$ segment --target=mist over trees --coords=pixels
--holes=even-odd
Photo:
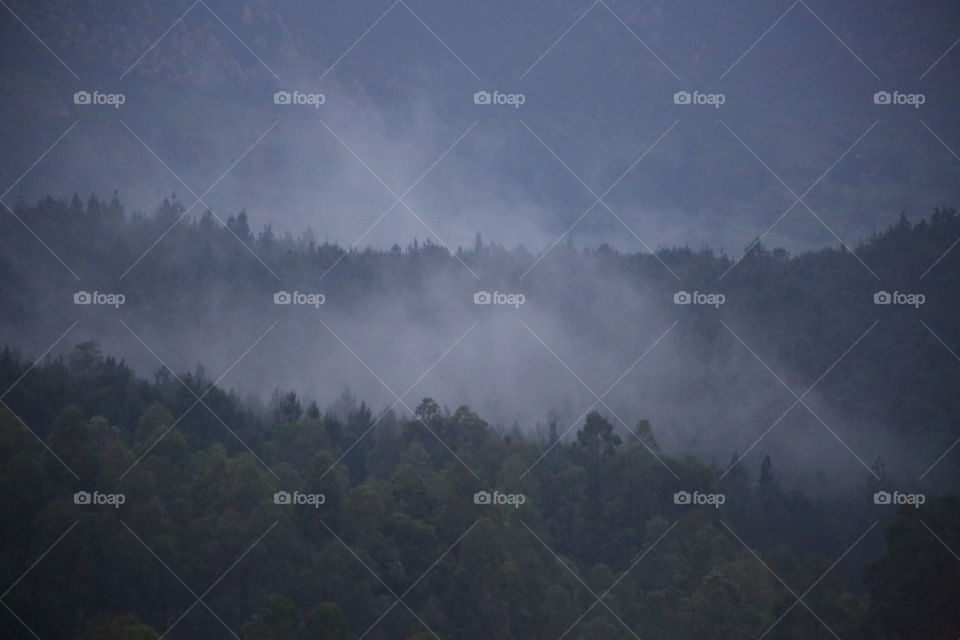
[[[57,637],[93,640],[170,637],[313,638],[747,638],[941,638],[960,634],[955,599],[958,587],[957,463],[950,446],[958,436],[956,287],[960,258],[948,250],[960,233],[957,213],[946,209],[918,222],[901,221],[851,249],[829,248],[794,256],[756,243],[741,257],[683,248],[633,254],[559,244],[544,256],[482,241],[454,254],[429,239],[386,250],[360,250],[253,229],[242,212],[219,223],[210,213],[193,216],[173,197],[151,215],[126,214],[120,201],[76,198],[18,205],[14,213],[49,244],[45,252],[12,215],[2,219],[2,319],[7,345],[0,354],[0,480],[4,499],[2,574],[11,585],[2,602],[16,615],[0,619],[3,637]],[[257,369],[264,384],[233,387],[205,367],[166,367],[177,340],[191,344],[191,362],[204,364],[203,336],[212,341],[220,319],[267,325],[277,290],[323,291],[322,319],[337,331],[380,311],[379,323],[415,315],[434,327],[454,323],[445,306],[474,314],[473,295],[479,289],[524,293],[526,302],[485,321],[542,308],[564,319],[548,340],[581,332],[592,339],[562,353],[578,364],[646,337],[638,356],[676,319],[684,340],[668,356],[685,355],[681,386],[646,387],[675,373],[660,359],[650,378],[624,379],[624,393],[639,402],[577,403],[569,418],[538,391],[537,376],[555,386],[560,362],[540,371],[503,401],[531,419],[489,421],[452,395],[404,393],[404,405],[372,398],[332,376],[312,386],[295,362],[272,347],[238,367]],[[766,363],[813,409],[773,422],[796,397],[733,411],[722,379],[755,367],[776,387]],[[308,350],[321,332],[313,315],[283,318],[294,349]],[[98,308],[72,304],[78,289],[125,293],[123,306]],[[673,304],[677,291],[724,293],[720,307]],[[925,294],[922,306],[874,304],[877,291]],[[923,496],[923,505],[878,503],[877,493]],[[802,447],[814,434],[841,451],[836,469],[822,445]],[[65,330],[80,312],[97,340]],[[445,375],[467,377],[483,346]],[[133,350],[118,318],[149,339]],[[772,423],[774,444],[745,450]],[[712,420],[714,432],[680,425],[688,418]],[[351,355],[322,353],[341,368]],[[269,380],[285,366],[290,384]],[[649,334],[631,334],[628,327],[650,324]],[[164,243],[138,259],[164,230]],[[696,414],[679,413],[684,403],[701,405]],[[760,395],[755,376],[741,387]],[[234,360],[252,340],[233,345]],[[67,337],[37,362],[58,335]]]
[[[280,0],[0,0],[0,578],[0,640],[960,640],[960,214],[960,17],[955,0],[649,2],[626,0],[354,0],[311,2]]]
[[[166,199],[152,215],[126,214],[120,200],[76,197],[15,207],[18,217],[45,240],[51,256],[12,215],[0,219],[3,247],[0,283],[6,302],[0,321],[12,344],[39,355],[70,327],[63,346],[93,339],[146,375],[162,363],[180,372],[202,366],[216,378],[276,322],[284,338],[268,335],[251,358],[231,370],[228,386],[263,397],[273,388],[287,388],[329,405],[347,387],[377,408],[395,403],[367,366],[397,393],[436,364],[411,394],[429,395],[448,405],[468,404],[497,424],[529,431],[544,430],[551,414],[564,433],[623,372],[598,410],[641,415],[659,425],[661,444],[673,451],[694,451],[720,462],[748,448],[771,423],[780,425],[755,453],[773,453],[784,463],[835,475],[897,456],[887,472],[916,479],[960,434],[956,345],[960,343],[955,285],[960,275],[960,254],[949,250],[960,232],[957,212],[946,208],[912,224],[905,218],[852,248],[827,248],[793,256],[757,242],[739,257],[683,247],[649,253],[621,253],[606,247],[577,249],[562,241],[541,255],[477,239],[472,247],[451,252],[429,239],[383,250],[342,247],[321,241],[309,230],[297,238],[252,228],[244,211],[230,217],[189,211],[175,198]],[[274,305],[276,291],[320,292],[326,300],[318,308]],[[72,304],[77,290],[123,293],[123,307]],[[472,297],[479,290],[522,293],[525,304],[476,306]],[[723,305],[674,304],[675,293],[722,293]],[[873,303],[878,292],[924,295],[921,305]],[[811,449],[809,442],[822,437],[833,445]],[[804,391],[804,405],[783,414]],[[626,425],[608,415],[621,433]]]
[[[743,637],[810,638],[834,633],[843,638],[942,637],[960,629],[954,602],[958,576],[948,549],[932,542],[932,532],[951,548],[960,542],[956,497],[933,497],[921,509],[872,504],[877,484],[866,473],[856,494],[809,497],[791,489],[770,457],[738,467],[732,475],[695,457],[665,455],[656,443],[656,428],[638,419],[634,437],[621,438],[602,414],[590,412],[570,443],[498,431],[465,406],[449,412],[425,397],[411,416],[375,412],[350,396],[326,412],[292,394],[276,394],[268,405],[250,406],[201,375],[159,375],[150,383],[90,342],[36,366],[6,347],[0,354],[0,383],[5,389],[20,379],[0,412],[0,484],[10,499],[4,501],[2,575],[17,581],[3,602],[42,637],[97,639],[220,636],[234,630],[245,639],[390,638],[607,638]],[[677,491],[726,496],[722,505],[684,504]],[[27,637],[19,621],[7,616],[0,623],[5,638]],[[289,503],[276,497],[277,491],[295,495]],[[96,496],[124,496],[114,505]],[[295,496],[324,496],[311,504]],[[77,491],[95,496],[85,503]]]

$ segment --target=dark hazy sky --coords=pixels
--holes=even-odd
[[[477,230],[495,240],[541,250],[569,230],[579,245],[609,242],[626,251],[689,243],[738,252],[757,236],[792,249],[857,241],[905,212],[916,217],[958,201],[960,164],[958,6],[948,2],[716,2],[632,3],[620,1],[503,2],[381,1],[297,3],[284,0],[90,3],[8,1],[2,12],[4,115],[0,126],[5,152],[0,171],[6,202],[43,195],[118,191],[130,207],[150,212],[164,196],[175,191],[188,206],[199,196],[224,218],[246,207],[255,222],[298,233],[307,227],[339,244],[387,246],[429,236],[452,246],[468,244]],[[322,106],[273,104],[276,90],[324,95]],[[73,104],[76,91],[124,94],[122,106]],[[522,94],[523,105],[474,104],[477,91]],[[677,91],[685,91],[709,104],[675,104]],[[874,104],[877,91],[902,99],[909,104]]]

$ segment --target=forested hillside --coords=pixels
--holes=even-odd
[[[18,217],[42,238],[48,250],[13,216],[0,217],[0,288],[4,301],[0,323],[11,344],[39,355],[67,330],[63,345],[93,340],[148,375],[162,362],[180,372],[201,366],[217,377],[275,323],[279,327],[232,373],[227,385],[263,397],[276,387],[295,390],[326,406],[347,387],[377,408],[395,402],[366,366],[398,393],[441,358],[440,366],[410,394],[435,397],[444,405],[468,404],[496,424],[543,430],[552,412],[564,433],[621,373],[627,374],[603,401],[618,414],[642,415],[661,426],[661,443],[670,450],[695,451],[721,462],[747,449],[781,415],[784,424],[762,443],[785,464],[809,460],[806,443],[821,434],[834,444],[816,451],[827,473],[852,466],[865,470],[838,440],[842,440],[868,467],[883,458],[890,473],[915,481],[960,435],[960,375],[957,283],[960,279],[960,218],[950,209],[912,223],[905,218],[853,248],[829,248],[793,256],[757,242],[744,255],[719,255],[708,248],[679,248],[623,254],[606,247],[579,249],[562,242],[544,254],[482,241],[452,253],[429,239],[389,250],[346,248],[321,241],[311,230],[296,238],[250,227],[246,214],[217,217],[185,209],[174,197],[150,215],[125,213],[119,199],[75,198],[15,207]],[[318,308],[274,305],[277,291],[319,293],[326,299]],[[481,290],[524,294],[523,305],[475,306],[473,296]],[[123,306],[73,304],[76,291],[123,293]],[[723,294],[723,305],[676,305],[673,297],[679,291]],[[877,292],[923,296],[922,304],[874,304]],[[834,438],[804,408],[780,415],[804,391],[804,401],[840,438]]]
[[[934,498],[919,508],[872,504],[875,483],[866,481],[856,495],[810,497],[784,489],[774,460],[744,466],[721,481],[721,471],[693,457],[666,455],[656,443],[656,428],[638,417],[631,437],[621,438],[605,417],[590,412],[569,443],[499,432],[466,407],[447,412],[425,397],[412,416],[375,413],[349,396],[325,413],[293,394],[276,394],[268,406],[252,407],[200,376],[160,373],[151,383],[89,343],[36,367],[7,348],[0,358],[0,386],[13,388],[0,415],[0,489],[4,494],[0,575],[11,585],[2,602],[42,637],[108,640],[189,637],[267,639],[429,638],[745,638],[818,638],[948,637],[960,630],[956,560],[945,547],[960,544],[957,498]],[[17,620],[7,615],[0,623],[4,638],[29,637]],[[721,501],[685,505],[676,492],[722,497]]]
[[[44,251],[13,215],[2,218],[2,319],[7,346],[0,355],[0,435],[2,522],[3,636],[98,640],[237,637],[251,640],[481,638],[949,638],[960,634],[959,502],[955,496],[960,328],[956,325],[960,221],[951,209],[914,224],[904,220],[854,249],[830,249],[794,256],[756,244],[743,257],[683,248],[638,255],[560,245],[543,257],[482,242],[453,254],[430,241],[385,251],[351,249],[251,230],[243,213],[219,225],[210,213],[193,219],[175,199],[150,216],[126,215],[120,202],[76,199],[17,206],[15,213],[49,243]],[[370,316],[426,318],[425,328],[450,322],[447,309],[474,309],[472,296],[481,288],[524,294],[525,306],[491,311],[535,313],[518,317],[539,327],[538,308],[562,318],[560,335],[590,334],[575,362],[598,360],[619,349],[642,352],[674,317],[684,339],[640,381],[621,376],[628,401],[577,405],[570,421],[538,389],[561,385],[555,372],[523,378],[503,401],[522,419],[486,421],[442,385],[447,379],[466,380],[488,354],[475,349],[442,376],[422,379],[442,392],[408,392],[387,403],[348,391],[336,374],[312,381],[295,357],[306,351],[340,371],[360,355],[312,347],[328,322],[340,332]],[[325,303],[285,317],[291,350],[261,349],[242,365],[259,373],[237,389],[201,368],[166,366],[178,342],[190,344],[188,358],[203,365],[214,334],[230,327],[270,323],[277,290],[324,292]],[[788,418],[767,441],[743,451],[794,399],[746,404],[724,384],[778,384],[769,361],[800,391],[816,385],[805,420]],[[81,289],[124,294],[123,305],[77,305],[70,299]],[[723,305],[674,304],[678,291],[723,293]],[[925,295],[922,304],[874,304],[880,291]],[[835,444],[842,462],[832,469],[823,450],[802,444],[818,438]]]

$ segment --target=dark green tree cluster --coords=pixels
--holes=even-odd
[[[919,516],[905,513],[888,530],[888,551],[867,573],[868,592],[863,590],[859,572],[867,558],[854,552],[841,568],[830,565],[870,522],[861,512],[868,494],[812,503],[781,486],[774,464],[767,459],[755,480],[744,470],[720,481],[718,469],[693,457],[668,456],[659,450],[652,426],[642,421],[628,433],[598,413],[589,413],[574,437],[565,439],[521,437],[494,429],[465,406],[451,412],[424,398],[413,415],[376,414],[347,395],[328,413],[280,391],[266,408],[251,405],[213,386],[203,373],[145,381],[88,342],[70,354],[34,365],[7,348],[0,353],[0,388],[13,387],[0,410],[1,580],[12,587],[2,600],[14,614],[0,616],[3,638],[49,637],[103,640],[230,636],[232,630],[245,640],[487,638],[753,638],[814,638],[836,634],[844,638],[935,637],[917,629],[957,630],[957,567],[924,525],[956,549],[960,534],[955,497],[933,504]],[[677,490],[725,493],[722,509],[673,502]],[[76,491],[124,494],[124,504],[76,504]],[[276,504],[276,491],[324,494],[324,504]],[[524,495],[523,504],[476,500],[477,491]],[[183,384],[205,399],[202,406]]]

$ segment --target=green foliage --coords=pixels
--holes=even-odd
[[[45,636],[98,640],[155,638],[176,621],[175,633],[204,637],[224,630],[198,607],[178,621],[193,601],[165,566],[194,590],[215,585],[204,601],[245,640],[308,640],[352,638],[372,625],[367,637],[377,640],[435,633],[468,639],[573,637],[596,638],[757,637],[776,622],[776,637],[807,638],[823,632],[822,624],[799,608],[775,622],[794,601],[774,576],[716,520],[714,509],[674,506],[672,498],[678,484],[716,490],[718,471],[694,457],[658,456],[652,425],[640,420],[636,437],[623,438],[605,416],[591,412],[571,441],[557,444],[535,465],[547,445],[499,435],[465,406],[450,414],[426,398],[410,418],[385,417],[371,433],[369,451],[348,469],[338,435],[376,420],[351,402],[321,419],[285,411],[255,414],[230,395],[221,395],[224,409],[261,442],[259,459],[200,415],[195,430],[169,429],[183,411],[170,378],[146,384],[87,344],[77,355],[36,365],[30,377],[36,391],[67,382],[44,406],[52,424],[35,415],[30,422],[49,438],[51,448],[87,482],[80,484],[6,410],[0,411],[0,490],[15,498],[2,506],[0,573],[12,582],[75,520],[77,528],[4,599]],[[940,594],[956,593],[956,574],[941,571],[947,560],[912,513],[905,513],[889,534],[890,552],[870,570],[871,607],[837,576],[826,579],[806,601],[833,627],[854,634],[872,624],[909,635],[922,618],[950,630],[956,620],[947,599],[920,599],[932,584]],[[738,499],[719,515],[796,589],[813,582],[829,567],[829,560],[813,551],[842,520],[844,510],[814,505],[779,487],[774,463],[765,458],[754,483],[741,473],[727,489]],[[958,545],[955,497],[925,516],[948,544]],[[125,493],[126,503],[118,509],[74,505],[73,492],[82,488]],[[120,409],[92,416],[84,394],[101,392],[97,385],[111,385],[114,396],[138,398]],[[322,506],[274,504],[273,492],[281,488],[326,496]],[[525,494],[522,506],[474,504],[474,493],[492,490]],[[25,363],[8,354],[0,380],[18,377]],[[474,461],[494,485],[479,483],[457,458]],[[4,637],[16,637],[23,630],[15,620],[0,621]],[[425,422],[452,445],[456,458],[422,428]],[[57,553],[70,558],[71,571],[61,571]]]
[[[505,434],[464,406],[452,412],[426,397],[411,415],[377,414],[347,393],[327,414],[290,391],[278,391],[266,407],[240,401],[198,371],[180,377],[213,411],[195,407],[195,397],[168,373],[147,381],[88,341],[66,356],[36,364],[7,349],[0,350],[0,390],[17,383],[0,408],[0,584],[14,585],[2,601],[43,638],[154,640],[176,623],[169,637],[229,636],[218,617],[247,640],[337,640],[365,635],[372,640],[449,637],[467,640],[586,638],[758,638],[774,624],[768,638],[827,637],[824,625],[799,605],[768,567],[798,594],[817,581],[861,530],[868,493],[813,500],[791,488],[790,473],[777,458],[747,459],[725,478],[711,461],[663,453],[654,426],[636,415],[632,431],[600,412],[590,412],[574,436],[562,439],[554,418],[544,439]],[[958,637],[956,560],[946,548],[960,549],[960,503],[948,496],[919,511],[907,509],[888,529],[886,553],[877,545],[828,574],[804,600],[843,638]],[[756,245],[729,276],[729,296],[741,296],[742,325],[772,357],[790,362],[798,376],[816,379],[872,320],[872,309],[833,304],[839,295],[856,296],[876,285],[847,252],[830,249],[794,257]],[[244,213],[219,228],[208,217],[170,231],[183,250],[171,257],[158,252],[129,282],[183,282],[203,272],[202,285],[258,297],[274,287],[232,235],[239,235],[276,268],[305,274],[343,262],[331,276],[344,289],[361,284],[371,291],[418,284],[456,258],[431,242],[387,252],[354,252],[251,231]],[[875,348],[852,353],[836,385],[817,392],[868,419],[890,419],[940,452],[956,440],[956,364],[918,323],[890,314],[888,334],[874,334]],[[73,241],[84,262],[120,272],[185,209],[176,199],[165,201],[156,216],[124,219],[121,205],[48,200],[18,213],[56,246]],[[686,278],[716,278],[731,265],[729,257],[680,249],[660,251],[657,257],[558,247],[531,276],[542,287],[553,277],[576,290],[585,263],[669,300],[661,259]],[[901,224],[863,244],[857,255],[906,275],[935,261],[960,234],[956,213],[944,210],[920,225]],[[928,278],[929,323],[948,345],[960,344],[955,303],[949,303],[960,252],[952,252]],[[530,255],[477,241],[473,253],[460,256],[478,270],[505,277],[530,265]],[[673,504],[675,491],[693,488],[727,494],[723,510]],[[0,285],[29,325],[32,305],[12,270],[2,269]],[[79,490],[124,494],[127,502],[116,510],[73,503]],[[274,504],[277,490],[325,494],[322,506]],[[475,493],[525,494],[524,505],[474,504]],[[30,636],[15,617],[0,616],[0,638]],[[159,294],[169,318],[182,311],[178,296]],[[869,594],[861,593],[858,566],[879,555],[865,576]],[[13,246],[26,266],[37,256]],[[705,328],[698,335],[708,346],[717,336]],[[22,231],[5,219],[4,238]],[[569,317],[598,319],[580,309]],[[946,458],[937,472],[953,473]]]

